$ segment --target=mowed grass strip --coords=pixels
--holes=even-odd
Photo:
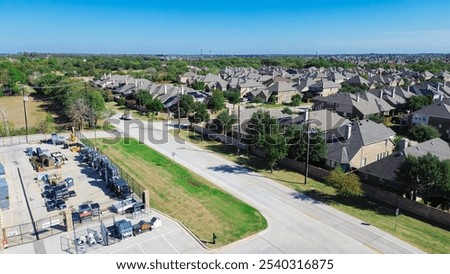
[[[134,177],[139,183],[150,191],[151,206],[169,215],[183,223],[188,228],[200,239],[204,241],[211,241],[213,232],[218,237],[215,245],[210,247],[218,247],[223,246],[256,233],[266,228],[267,224],[263,216],[255,209],[216,187],[201,177],[195,174],[152,149],[134,139],[129,139],[116,144],[100,144],[100,149],[123,169]]]
[[[214,152],[229,160],[247,167],[264,176],[284,184],[297,191],[304,193],[321,201],[337,209],[385,231],[429,253],[450,254],[450,232],[447,230],[404,214],[401,210],[397,220],[395,214],[396,208],[367,197],[351,198],[347,198],[337,195],[335,189],[321,182],[308,178],[306,186],[303,184],[304,178],[302,174],[281,167],[275,170],[271,173],[265,160],[252,155],[246,155],[236,156],[236,148],[229,145],[224,145],[219,142],[212,140],[206,140],[198,134],[188,131],[181,131],[180,133],[173,131],[171,133],[179,138],[190,141],[198,146]]]

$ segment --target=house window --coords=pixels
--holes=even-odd
[[[442,124],[439,124],[438,127],[439,129],[442,128]]]
[[[363,158],[361,166],[365,166],[367,163],[367,158]]]

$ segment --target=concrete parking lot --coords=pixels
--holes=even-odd
[[[73,152],[68,149],[64,149],[59,145],[57,146],[35,142],[28,144],[21,144],[12,146],[0,147],[0,162],[4,165],[6,174],[5,175],[9,188],[10,208],[3,211],[3,227],[15,227],[22,224],[31,223],[31,215],[38,224],[37,230],[41,229],[49,224],[49,222],[54,222],[58,223],[61,218],[59,210],[48,212],[45,206],[45,201],[41,195],[43,186],[43,182],[37,180],[37,177],[45,173],[49,174],[60,172],[63,178],[70,177],[74,178],[74,186],[69,189],[74,190],[77,195],[66,200],[67,207],[77,209],[80,204],[87,203],[99,203],[102,211],[108,211],[108,207],[117,200],[110,198],[110,192],[106,187],[106,185],[97,173],[85,163],[81,162],[81,158],[77,152]],[[57,169],[53,168],[49,168],[44,172],[36,172],[33,168],[25,151],[27,147],[32,147],[34,151],[38,147],[51,153],[59,151],[68,157],[68,162]],[[31,231],[19,231],[21,228],[12,228],[8,230],[9,236],[21,233],[27,233]],[[23,189],[21,184],[19,171],[23,180]],[[27,202],[28,202],[30,210],[28,209]],[[30,228],[26,226],[26,230]]]

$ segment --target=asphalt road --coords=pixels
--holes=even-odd
[[[280,253],[297,254],[306,253],[310,254],[325,253],[348,254],[357,253],[386,253],[391,254],[424,253],[417,248],[355,218],[310,198],[289,188],[192,144],[175,139],[168,131],[174,126],[160,121],[149,124],[138,121],[123,121],[115,118],[112,123],[116,123],[116,128],[127,136],[136,138],[144,143],[196,173],[228,192],[259,210],[268,221],[268,228],[260,233],[216,251],[220,253]],[[96,137],[101,137],[105,135],[98,132]]]

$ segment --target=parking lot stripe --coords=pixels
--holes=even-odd
[[[178,250],[173,246],[167,238],[163,235],[162,238],[167,241],[167,242],[174,250],[177,254],[180,254]]]

